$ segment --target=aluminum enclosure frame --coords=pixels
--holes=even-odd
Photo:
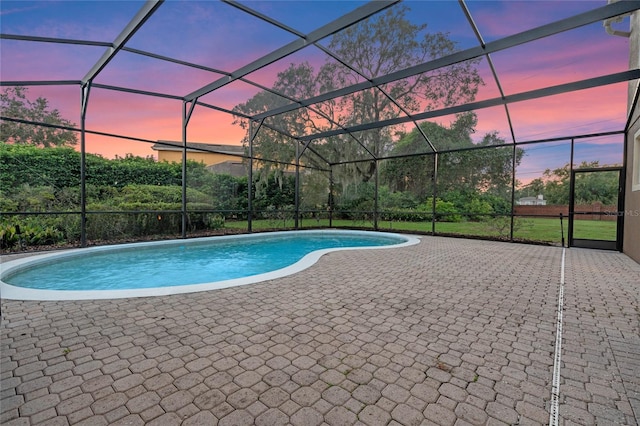
[[[186,237],[187,208],[186,203],[186,155],[188,147],[187,135],[189,120],[196,106],[213,109],[248,120],[250,124],[249,153],[243,157],[251,161],[275,161],[253,157],[252,143],[262,126],[278,132],[295,141],[298,150],[295,163],[291,164],[296,170],[296,184],[299,180],[301,154],[308,149],[313,151],[313,141],[327,137],[348,134],[364,147],[353,133],[405,123],[412,123],[422,134],[431,151],[411,156],[434,156],[434,204],[436,192],[438,154],[458,151],[437,149],[418,125],[419,120],[503,105],[506,114],[512,142],[503,146],[512,146],[514,154],[512,190],[512,209],[514,204],[513,196],[515,188],[515,151],[517,146],[548,141],[519,142],[515,136],[508,107],[512,103],[612,84],[640,80],[640,70],[636,69],[505,96],[490,55],[494,53],[589,24],[640,10],[640,1],[636,0],[612,3],[599,8],[491,42],[485,43],[464,0],[459,0],[459,4],[478,39],[479,45],[453,54],[307,99],[293,99],[248,79],[247,75],[313,44],[344,65],[349,65],[317,42],[343,29],[347,28],[396,4],[400,0],[372,1],[308,34],[303,34],[278,21],[235,1],[222,0],[227,4],[295,35],[298,39],[232,72],[228,72],[129,47],[125,45],[162,5],[165,0],[148,0],[120,33],[112,43],[105,42],[4,34],[0,34],[0,39],[63,44],[69,44],[106,47],[103,55],[80,80],[22,81],[0,81],[1,86],[77,85],[80,89],[81,117],[81,129],[68,129],[79,131],[81,138],[82,232],[81,245],[86,245],[86,229],[85,170],[84,159],[86,155],[84,140],[86,134],[98,134],[143,142],[158,142],[86,129],[84,125],[91,87],[179,101],[183,103],[182,123],[183,165],[182,237]],[[480,57],[486,56],[501,97],[415,114],[404,111],[404,117],[340,128],[330,131],[306,135],[293,135],[264,122],[266,118],[371,88],[382,91],[393,103],[399,104],[380,87],[384,84]],[[188,94],[178,95],[93,83],[96,77],[120,51],[221,74],[222,77]],[[200,101],[200,97],[236,81],[241,81],[289,99],[290,104],[251,116]],[[364,161],[377,161],[399,157],[375,155],[369,151],[370,158],[341,162],[331,162],[316,153],[326,164],[331,174],[335,165]],[[375,225],[377,229],[378,178],[376,174]],[[638,106],[637,89],[630,112]],[[625,129],[620,129],[620,133],[627,131],[631,117],[627,117]],[[513,208],[510,237],[513,241]],[[4,120],[19,121],[10,117],[0,117]],[[49,126],[45,123],[25,122],[31,124]],[[296,199],[298,200],[299,185],[296,185]],[[432,231],[435,234],[435,214]],[[297,200],[296,212],[300,213]]]

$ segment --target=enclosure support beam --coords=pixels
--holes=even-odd
[[[94,79],[133,36],[153,14],[160,6],[164,0],[148,0],[118,36],[112,44],[95,64],[82,80],[82,84],[86,84]]]
[[[187,102],[183,102],[182,117],[182,139],[183,144],[182,155],[182,197],[181,214],[182,218],[181,225],[181,234],[182,238],[187,238],[188,213],[187,210],[187,127],[197,101],[192,102],[187,111]]]
[[[486,48],[486,44],[464,0],[459,0],[460,5],[481,46]],[[488,52],[486,58],[499,91],[500,95],[504,98],[505,94],[492,61],[491,56]],[[516,143],[516,140],[510,115],[508,106],[505,102],[504,106],[505,112],[513,143]]]
[[[0,81],[0,87],[30,86],[53,86],[76,85],[82,85],[82,81],[78,80],[16,80],[10,81]]]
[[[296,52],[311,44],[323,39],[371,16],[391,6],[400,0],[386,0],[384,1],[372,1],[354,10],[310,33],[305,37],[294,41],[252,62],[228,75],[217,80],[185,96],[185,100],[191,100],[195,98],[200,97],[264,67]]]
[[[0,39],[15,40],[46,43],[67,44],[82,45],[89,46],[93,46],[112,47],[112,43],[107,42],[91,41],[87,40],[69,39],[48,37],[34,36],[23,35],[7,34],[0,34]]]
[[[501,105],[530,100],[598,87],[618,83],[640,79],[640,68],[625,71],[558,85],[485,100],[414,114],[410,117],[399,117],[352,126],[345,130],[335,129],[316,133],[300,137],[301,140],[317,139],[330,137],[350,132],[356,132],[421,120],[488,108]],[[264,114],[257,114],[254,118],[264,118]]]
[[[86,115],[91,84],[88,83],[81,86],[81,135],[80,152],[80,201],[81,207],[80,236],[80,243],[81,247],[86,247],[87,243],[86,221],[87,223],[86,202]]]
[[[576,28],[636,10],[638,6],[638,1],[625,1],[614,3],[577,15],[490,42],[483,46],[474,47],[440,58],[397,71],[343,88],[325,93],[290,104],[279,107],[254,116],[255,120],[284,113],[296,109],[344,96],[376,86],[380,86],[391,82],[477,58],[492,53],[497,52]]]

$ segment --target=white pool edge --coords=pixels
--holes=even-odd
[[[321,230],[279,231],[275,232],[219,236],[191,239],[185,239],[134,243],[65,250],[26,257],[0,263],[0,298],[9,300],[42,301],[95,300],[163,296],[214,290],[251,284],[288,276],[306,269],[313,265],[325,254],[336,251],[353,250],[394,249],[419,244],[420,238],[414,235],[372,231],[362,231],[331,229]],[[30,264],[42,262],[55,257],[62,258],[86,253],[155,245],[201,243],[211,240],[257,238],[267,235],[286,235],[292,233],[336,233],[369,235],[373,233],[380,235],[392,236],[407,239],[404,243],[383,246],[361,247],[344,247],[324,249],[311,252],[295,263],[284,268],[252,276],[221,281],[197,284],[138,289],[114,290],[50,290],[36,289],[14,286],[3,281],[5,276],[17,269],[23,268]]]

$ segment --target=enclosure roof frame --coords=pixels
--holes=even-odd
[[[548,87],[490,99],[481,101],[472,102],[456,106],[415,114],[410,117],[400,117],[349,127],[348,132],[354,132],[395,125],[417,120],[421,120],[487,108],[512,103],[540,98],[550,96],[617,83],[640,79],[640,68],[621,72]],[[300,141],[329,137],[344,134],[341,130],[337,129],[300,137]]]
[[[293,110],[303,106],[307,106],[336,98],[419,74],[470,60],[556,34],[637,10],[640,6],[640,1],[626,1],[607,4],[602,7],[509,36],[500,39],[489,43],[464,50],[402,70],[397,71],[340,89],[277,108],[252,116],[256,121],[261,119]]]
[[[191,101],[264,67],[276,61],[292,54],[308,45],[314,43],[346,28],[375,14],[399,2],[401,0],[380,0],[367,3],[353,11],[344,15],[337,19],[306,35],[306,37],[298,39],[236,70],[228,76],[219,79],[185,96],[185,101]]]
[[[86,74],[82,79],[82,84],[85,85],[90,82],[98,75],[133,36],[158,9],[165,0],[147,0],[138,12],[126,26],[120,34],[116,38],[111,46],[107,48],[103,55]]]
[[[508,104],[618,83],[640,80],[640,68],[508,95],[504,92],[491,58],[491,54],[590,24],[630,13],[640,9],[640,0],[614,2],[579,14],[485,43],[464,0],[458,2],[478,40],[479,45],[439,58],[373,78],[365,76],[319,42],[327,37],[379,13],[400,2],[396,0],[371,1],[307,34],[301,32],[236,0],[222,0],[223,3],[264,21],[273,26],[296,36],[295,40],[233,71],[226,71],[130,47],[126,44],[146,23],[162,5],[165,0],[147,0],[136,14],[125,26],[113,42],[5,34],[0,34],[0,39],[36,42],[103,47],[108,48],[80,80],[44,80],[0,81],[0,86],[35,86],[90,85],[95,88],[188,102],[223,112],[249,121],[262,121],[264,126],[312,149],[312,140],[341,135],[348,135],[367,150],[354,133],[412,122],[428,143],[432,152],[439,152],[418,125],[418,121],[427,119],[502,105],[505,111],[513,145],[518,144],[509,112]],[[466,61],[482,58],[487,58],[491,71],[500,93],[500,97],[411,114],[402,108],[381,86],[385,84]],[[245,76],[310,45],[314,45],[326,54],[361,75],[365,81],[305,99],[296,99],[252,81]],[[379,90],[401,109],[404,116],[346,127],[325,116],[336,128],[332,130],[303,135],[295,135],[264,122],[264,119],[302,108],[307,108],[316,113],[321,113],[312,105],[368,89]],[[221,75],[218,79],[190,93],[184,95],[163,93],[97,83],[93,81],[120,51],[124,51]],[[292,103],[257,114],[251,115],[203,102],[198,98],[235,81],[240,81],[282,97]],[[639,92],[637,83],[629,111],[637,108]],[[386,157],[377,157],[369,152],[371,158],[363,161],[379,160]],[[630,126],[631,115],[627,115],[625,130]],[[332,163],[320,156],[328,164]]]

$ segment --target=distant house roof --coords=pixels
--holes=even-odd
[[[517,200],[515,204],[522,205],[546,205],[546,201],[543,196],[544,195],[539,195],[536,197],[523,197]]]
[[[201,143],[187,142],[187,151],[192,152],[208,152],[238,156],[245,153],[244,146],[219,144]],[[183,142],[160,140],[152,146],[152,149],[158,151],[181,151],[183,148]]]
[[[248,167],[245,163],[236,161],[226,161],[224,162],[208,166],[207,165],[207,170],[217,174],[228,174],[236,177],[243,176],[247,176]]]
[[[518,200],[521,202],[533,202],[537,200],[539,198],[535,197],[523,197]]]

